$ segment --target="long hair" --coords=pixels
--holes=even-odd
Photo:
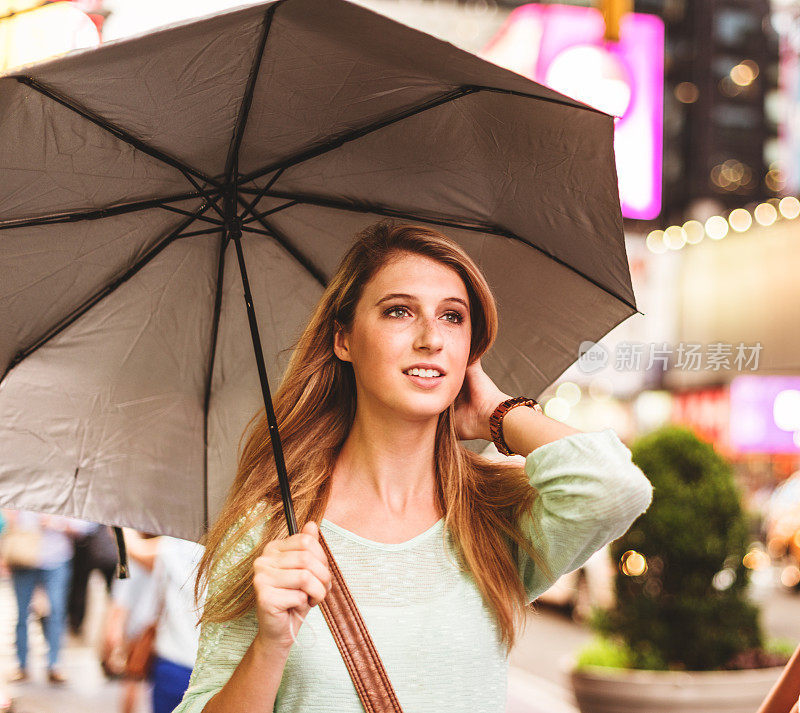
[[[352,363],[338,359],[333,350],[336,323],[349,331],[363,288],[374,274],[389,261],[407,253],[429,257],[455,270],[464,281],[469,297],[472,330],[468,364],[472,364],[492,346],[498,329],[497,307],[489,286],[477,265],[455,241],[430,227],[383,219],[359,232],[321,297],[309,322],[294,346],[288,366],[273,400],[297,523],[323,519],[330,492],[330,474],[355,418],[356,386]],[[526,595],[516,562],[521,547],[540,569],[553,579],[544,559],[524,534],[519,519],[531,511],[538,494],[520,464],[492,461],[463,447],[458,440],[452,403],[439,415],[435,437],[436,497],[459,558],[458,566],[471,574],[494,616],[508,651],[514,645],[518,620],[525,624]],[[249,422],[241,438],[247,437],[234,480],[218,518],[204,538],[205,549],[194,586],[197,602],[214,571],[215,586],[208,591],[200,622],[222,622],[237,618],[254,606],[253,564],[268,541],[288,536],[266,412],[263,408]],[[267,519],[259,545],[233,565],[222,585],[216,578],[215,565],[236,547],[250,528]],[[539,522],[530,523],[540,534]]]

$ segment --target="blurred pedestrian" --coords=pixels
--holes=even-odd
[[[204,549],[195,543],[166,536],[154,538],[126,529],[125,540],[130,558],[131,574],[130,579],[115,581],[113,591],[113,603],[107,620],[103,646],[104,669],[113,674],[118,671],[124,680],[121,713],[132,713],[136,710],[141,688],[141,672],[137,670],[133,678],[130,657],[126,666],[122,662],[123,657],[113,652],[127,648],[129,652],[139,646],[151,622],[155,629],[152,645],[152,660],[146,675],[152,684],[152,713],[170,713],[180,702],[187,687],[197,653],[199,630],[193,588],[197,568]]]
[[[9,713],[11,709],[12,703],[9,691],[4,680],[0,677],[0,713]],[[6,525],[6,521],[2,511],[0,509],[0,537],[2,535]],[[0,560],[0,579],[8,576],[7,568],[2,560]]]
[[[188,686],[197,654],[199,635],[197,608],[195,603],[193,583],[204,548],[192,542],[163,535],[154,543],[134,537],[125,539],[131,559],[152,570],[154,582],[156,621],[154,645],[154,657],[150,673],[152,684],[152,713],[171,713],[180,702]]]
[[[28,680],[28,615],[35,588],[39,583],[44,587],[49,605],[49,612],[43,619],[43,626],[48,648],[47,661],[48,680],[55,684],[66,683],[66,678],[57,666],[62,643],[74,545],[74,538],[86,532],[91,524],[83,521],[59,516],[12,510],[5,510],[4,514],[8,522],[8,532],[3,537],[14,534],[4,545],[4,557],[9,568],[17,604],[17,616],[15,645],[18,667],[10,679],[11,683]]]
[[[152,570],[158,538],[151,535],[137,533],[126,528],[124,532],[129,554],[129,577],[125,579],[115,579],[112,585],[112,600],[105,621],[101,650],[101,665],[107,676],[121,678],[120,713],[134,713],[140,709],[139,703],[145,684],[145,679],[140,676],[132,676],[127,664],[128,656],[134,644],[156,617],[154,579]],[[140,564],[143,558],[147,564]]]
[[[158,601],[157,605],[159,613],[155,641],[155,657],[152,670],[152,691],[153,713],[171,713],[180,703],[187,688],[197,654],[199,635],[198,619],[193,592],[193,582],[203,550],[202,546],[185,540],[164,536],[159,538],[153,569]]]
[[[79,635],[85,615],[88,581],[92,571],[97,570],[103,575],[108,595],[111,595],[112,584],[115,578],[118,555],[115,542],[109,526],[93,523],[85,534],[76,538],[72,563],[72,575],[68,601],[68,616],[70,629],[74,635]]]

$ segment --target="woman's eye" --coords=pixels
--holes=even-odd
[[[405,311],[407,312],[406,308],[401,306],[395,306],[388,309],[384,312],[385,315],[389,315],[393,312],[397,311],[398,310]]]
[[[448,320],[455,324],[462,323],[464,319],[460,312],[454,311],[450,311],[445,314],[448,316],[455,317],[455,319]],[[395,312],[399,311],[408,313],[407,308],[402,306],[395,306],[389,308],[385,310],[384,315],[391,316]]]

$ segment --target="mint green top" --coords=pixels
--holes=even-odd
[[[371,541],[324,519],[320,528],[359,608],[405,713],[503,713],[505,709],[508,659],[493,618],[471,574],[459,571],[453,543],[443,519],[407,542],[392,544]],[[530,482],[540,493],[530,514],[541,522],[546,542],[540,542],[530,533],[556,577],[572,571],[587,561],[592,554],[623,534],[651,503],[652,486],[642,471],[631,462],[631,453],[612,429],[570,435],[536,448],[524,460]],[[314,606],[302,623],[286,662],[274,709],[275,713],[364,713],[345,664],[318,606]],[[198,654],[187,691],[174,713],[200,713],[208,701],[228,680],[258,632],[254,607],[239,619],[222,624],[205,624],[201,630]],[[530,602],[552,586],[523,551],[519,559],[519,569]],[[254,531],[231,556],[239,557],[257,544],[259,533]]]

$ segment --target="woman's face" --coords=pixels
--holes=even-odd
[[[356,308],[353,326],[350,334],[336,333],[333,350],[340,359],[352,362],[360,401],[368,398],[371,407],[380,407],[412,419],[429,418],[438,415],[454,401],[463,384],[470,348],[471,328],[468,293],[461,277],[451,268],[430,258],[410,253],[403,253],[379,270],[365,286]],[[418,364],[432,364],[443,375],[436,377],[412,377],[403,372]]]

